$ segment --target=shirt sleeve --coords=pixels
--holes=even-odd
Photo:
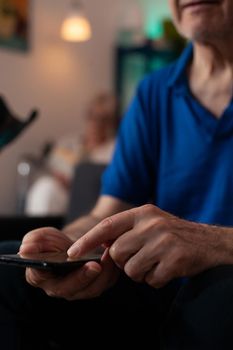
[[[110,195],[127,202],[136,206],[145,204],[150,201],[153,195],[154,171],[155,154],[153,138],[153,134],[150,121],[152,117],[149,112],[149,105],[146,100],[149,95],[148,86],[142,81],[137,90],[135,96],[128,110],[121,123],[119,131],[115,150],[112,161],[105,171],[102,177],[102,187],[101,194],[106,195]]]

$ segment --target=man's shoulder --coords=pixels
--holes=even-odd
[[[193,55],[193,46],[190,42],[185,48],[181,54],[176,60],[164,67],[156,70],[146,75],[141,81],[138,87],[143,90],[159,89],[159,91],[164,92],[169,91],[171,87],[176,85],[183,77],[186,73],[186,68],[188,64],[191,60]]]
[[[170,80],[173,75],[174,70],[176,67],[176,62],[174,62],[164,67],[151,72],[144,76],[139,85],[139,88],[143,90],[160,87],[162,87],[166,90],[169,86],[169,84],[168,84]]]

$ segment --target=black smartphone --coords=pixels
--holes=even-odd
[[[92,261],[100,262],[101,258],[101,254],[90,253],[76,259],[72,259],[64,252],[50,252],[46,253],[26,254],[23,255],[21,254],[0,254],[0,264],[16,266],[21,267],[30,267],[38,269],[47,270],[54,273],[63,273],[68,272],[83,265],[87,262]]]

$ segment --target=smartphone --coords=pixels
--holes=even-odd
[[[65,273],[77,268],[81,267],[83,265],[87,262],[92,261],[100,262],[101,258],[101,254],[90,253],[76,259],[70,259],[66,252],[47,252],[45,253],[27,254],[21,255],[23,254],[0,254],[0,264],[16,266],[21,267],[30,267],[38,269],[47,270],[54,273]]]

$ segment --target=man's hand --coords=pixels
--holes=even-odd
[[[140,282],[144,281],[156,288],[162,287],[171,280],[178,277],[194,275],[211,267],[223,264],[233,263],[233,255],[232,253],[233,241],[232,229],[222,228],[186,221],[167,213],[152,205],[146,205],[141,207],[125,211],[107,218],[101,222],[82,237],[68,250],[68,254],[72,257],[78,256],[84,254],[102,244],[110,246],[109,253],[111,257],[118,267],[124,270],[127,275],[134,280]]]
[[[68,300],[83,299],[91,298],[99,296],[105,290],[113,285],[116,281],[119,275],[119,271],[108,254],[108,249],[106,249],[99,264],[95,262],[88,262],[82,267],[64,276],[56,276],[50,273],[30,268],[26,268],[26,280],[33,286],[42,288],[49,296],[64,298]],[[24,237],[20,249],[20,253],[23,254],[59,251],[66,251],[72,244],[74,242],[61,232],[53,228],[42,228],[30,232]]]

